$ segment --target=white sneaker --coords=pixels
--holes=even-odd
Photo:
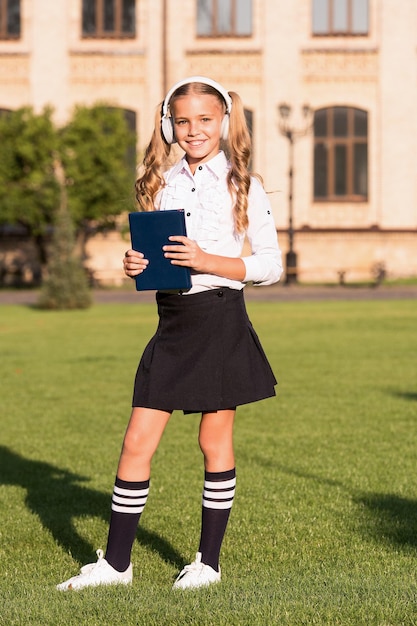
[[[201,562],[202,553],[197,552],[195,561],[183,568],[173,585],[173,589],[188,589],[201,587],[220,582],[221,578],[220,567],[218,573],[211,567]]]
[[[119,572],[112,567],[103,557],[103,552],[100,548],[96,553],[98,558],[97,562],[85,565],[81,569],[79,574],[56,586],[59,591],[74,590],[78,590],[83,588],[101,585],[124,584],[130,584],[132,581],[132,565],[131,563],[125,572]]]

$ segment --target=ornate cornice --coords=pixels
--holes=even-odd
[[[376,82],[378,78],[378,63],[379,57],[377,49],[358,49],[354,50],[340,49],[305,49],[301,51],[302,72],[304,81],[309,82]]]
[[[189,75],[211,75],[213,71],[214,55],[215,59],[216,75],[222,80],[229,82],[259,83],[262,79],[262,54],[258,51],[225,51],[219,52],[211,50],[207,51],[189,51],[186,56],[187,66],[187,71]]]

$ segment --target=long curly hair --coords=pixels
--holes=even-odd
[[[228,188],[233,200],[234,221],[236,231],[240,233],[244,232],[248,225],[247,209],[248,205],[248,197],[251,181],[248,166],[251,154],[251,140],[245,117],[243,104],[239,95],[234,92],[229,92],[232,102],[230,116],[228,137],[225,143],[225,150],[231,165],[227,179]],[[155,117],[155,127],[150,141],[145,151],[143,162],[135,185],[137,202],[141,211],[153,211],[156,194],[164,187],[165,183],[163,174],[170,165],[171,145],[166,142],[161,131],[161,120],[162,102],[157,109]],[[192,82],[181,86],[173,94],[170,100],[170,105],[179,97],[190,94],[203,95],[213,95],[217,97],[226,111],[226,104],[220,93],[212,86],[197,82]]]

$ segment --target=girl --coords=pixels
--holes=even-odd
[[[181,571],[174,584],[175,589],[197,588],[220,581],[219,555],[234,497],[236,480],[233,440],[233,424],[237,406],[275,395],[275,379],[257,336],[247,316],[243,296],[243,286],[249,282],[268,285],[278,281],[282,272],[281,255],[269,203],[260,181],[249,174],[250,140],[240,97],[209,78],[194,76],[177,83],[168,93],[157,116],[154,132],[145,154],[142,173],[136,183],[137,200],[142,210],[185,209],[187,236],[170,236],[172,244],[164,247],[164,254],[173,264],[191,267],[193,287],[187,292],[156,292],[159,322],[156,333],[144,351],[135,379],[132,412],[123,443],[113,494],[111,516],[106,555],[99,549],[97,562],[83,567],[80,574],[59,585],[60,591],[104,584],[129,584],[132,579],[131,551],[138,523],[148,497],[151,461],[173,410],[201,413],[199,440],[205,466],[200,543],[195,561]],[[148,261],[140,251],[128,250],[123,261],[125,274],[132,278],[147,270]],[[177,142],[185,154],[177,164],[167,169],[172,144]],[[250,241],[252,255],[241,257],[245,236]],[[220,149],[221,140],[226,140],[230,161]]]

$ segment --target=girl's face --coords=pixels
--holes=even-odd
[[[224,115],[224,108],[216,96],[207,94],[203,95],[190,94],[176,98],[171,107],[171,113],[173,117],[175,136],[180,147],[185,151],[187,160],[193,174],[198,164],[208,161],[219,152],[220,146],[221,125]]]

